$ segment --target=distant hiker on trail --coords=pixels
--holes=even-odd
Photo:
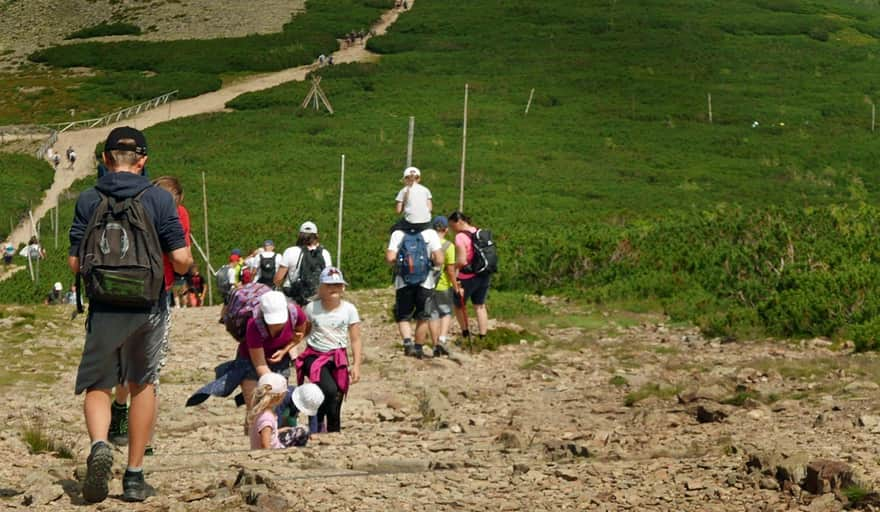
[[[286,295],[303,307],[310,302],[317,291],[322,270],[332,265],[330,253],[320,245],[317,226],[312,221],[306,221],[300,226],[296,245],[285,250],[277,273],[274,278],[275,287],[281,287]]]
[[[205,296],[207,292],[203,277],[200,273],[198,265],[194,265],[187,279],[187,304],[191,307],[201,307],[204,303]]]
[[[77,157],[76,153],[72,146],[66,150],[66,156],[69,163],[69,168],[73,168],[74,165]]]
[[[392,232],[396,230],[420,230],[431,229],[432,194],[429,189],[420,183],[420,170],[415,167],[407,167],[403,173],[404,186],[398,193],[396,197],[395,208],[396,213],[405,215],[392,228]]]
[[[274,286],[273,281],[277,271],[281,267],[282,261],[282,256],[274,252],[274,242],[270,239],[265,240],[262,248],[255,249],[245,260],[245,266],[251,268],[259,283],[269,286],[270,288]]]
[[[215,277],[218,290],[223,297],[224,305],[228,305],[232,293],[241,286],[240,280],[241,266],[240,249],[233,249],[230,255],[227,263],[217,270]]]
[[[103,501],[109,493],[108,481],[113,477],[113,450],[106,441],[111,417],[111,387],[121,383],[127,384],[132,396],[129,418],[128,464],[122,480],[123,500],[143,502],[152,491],[143,478],[143,463],[145,448],[151,437],[156,405],[155,387],[168,328],[169,313],[164,286],[161,253],[168,253],[173,269],[184,274],[193,263],[171,193],[152,185],[141,173],[147,159],[147,140],[141,132],[128,126],[111,130],[104,145],[103,159],[109,172],[91,188],[79,194],[70,231],[69,267],[84,278],[86,292],[90,300],[83,352],[76,378],[75,393],[85,392],[84,416],[92,445],[82,486],[83,498],[90,503]],[[114,229],[109,229],[104,212],[113,207],[119,208],[119,217],[112,217]],[[122,277],[129,286],[108,288],[102,284]],[[148,271],[128,272],[132,265],[143,266]],[[108,244],[109,252],[98,249]],[[137,288],[129,285],[138,282]]]
[[[3,259],[4,265],[8,266],[8,265],[12,263],[14,256],[16,251],[14,246],[11,243],[7,242],[4,247],[3,252]]]
[[[435,287],[426,307],[430,316],[430,327],[433,343],[433,356],[449,355],[449,346],[447,338],[453,314],[455,297],[460,293],[457,275],[455,253],[455,245],[450,241],[445,239],[448,229],[448,219],[444,216],[436,216],[432,222],[433,227],[442,242],[441,247],[444,256],[442,265],[434,270],[437,277]]]
[[[347,284],[340,270],[334,267],[326,267],[321,274],[317,300],[308,304],[304,310],[308,317],[307,348],[296,358],[297,385],[302,385],[306,377],[313,383],[318,384],[324,396],[324,401],[318,409],[314,432],[339,432],[341,428],[341,407],[350,385],[359,382],[362,357],[359,314],[355,306],[342,298]],[[350,346],[353,362],[349,362],[347,350]]]
[[[324,54],[320,54],[317,60],[319,65],[320,66],[324,66],[326,58]]]
[[[20,256],[33,260],[45,259],[46,255],[45,249],[41,245],[37,237],[32,235],[28,243],[19,253]]]
[[[76,304],[76,297],[77,289],[75,284],[71,284],[70,288],[66,294],[65,299],[65,303],[70,304]]]
[[[52,291],[49,293],[44,301],[44,305],[60,305],[64,303],[63,285],[59,282],[55,282]]]
[[[70,157],[73,152],[74,154],[74,150],[72,146],[69,146],[66,150],[66,156],[69,161],[70,159]]]
[[[279,427],[276,410],[285,399],[289,391],[287,380],[283,375],[269,372],[260,377],[252,399],[253,407],[248,414],[246,421],[249,431],[251,449],[274,449],[298,446],[305,446],[308,440],[309,432],[307,428],[302,426],[290,427]],[[315,404],[308,404],[313,406],[312,410],[305,413],[314,415],[318,405],[324,400],[319,388],[313,384],[306,384],[293,390],[292,397],[294,402],[305,408],[304,398],[321,399]],[[309,393],[309,398],[304,394]]]
[[[436,232],[432,228],[420,231],[412,230],[406,231],[396,230],[392,233],[386,252],[386,261],[395,271],[394,285],[396,290],[395,297],[395,317],[400,335],[403,341],[404,355],[419,358],[423,357],[422,345],[428,336],[430,314],[426,308],[426,303],[435,286],[435,278],[432,268],[443,264],[442,244]],[[414,343],[410,322],[414,317],[416,321],[415,340]]]
[[[455,234],[456,264],[460,286],[460,292],[456,301],[456,313],[462,332],[462,336],[466,338],[470,336],[469,327],[465,321],[464,309],[468,300],[473,304],[476,315],[480,339],[486,336],[488,329],[488,313],[486,307],[486,302],[491,280],[491,275],[496,269],[497,261],[486,261],[486,255],[483,255],[475,244],[476,236],[480,230],[471,225],[471,219],[460,211],[456,211],[448,216],[449,226]],[[478,260],[482,260],[480,265],[476,265]],[[489,268],[473,268],[476,266]],[[491,233],[489,241],[491,244]]]
[[[286,377],[290,376],[291,351],[303,338],[306,327],[306,316],[298,306],[294,305],[289,307],[286,298],[281,292],[267,291],[259,297],[259,308],[255,315],[248,319],[246,324],[244,342],[239,343],[236,359],[246,366],[246,370],[240,381],[241,389],[245,399],[245,404],[248,412],[253,408],[253,395],[260,377],[271,372],[278,373]],[[261,285],[255,283],[247,286],[249,287]]]
[[[60,155],[56,153],[52,157],[53,166],[57,171],[58,166],[60,165],[61,159]]]

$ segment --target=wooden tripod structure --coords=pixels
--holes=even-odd
[[[320,75],[312,78],[312,87],[300,107],[305,108],[311,103],[314,106],[315,110],[319,110],[321,102],[332,115],[334,111],[329,101],[320,86],[321,79]]]

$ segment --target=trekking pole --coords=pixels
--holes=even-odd
[[[341,157],[341,170],[340,183],[339,204],[337,234],[337,245],[336,264],[337,268],[341,268],[341,258],[342,236],[343,206],[345,162],[345,156],[344,153]]]

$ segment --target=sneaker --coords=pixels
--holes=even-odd
[[[107,443],[100,441],[93,446],[87,461],[87,470],[82,489],[83,497],[87,502],[94,503],[103,501],[108,496],[108,482],[111,477],[113,458],[113,453],[111,448]]]
[[[145,448],[144,453],[145,456],[153,456],[155,452],[154,448],[152,445],[148,444]]]
[[[113,400],[111,407],[111,421],[108,434],[108,439],[114,444],[118,446],[125,446],[128,442],[128,405],[119,405]]]
[[[140,502],[145,501],[147,497],[155,495],[155,491],[150,485],[145,482],[143,471],[133,472],[126,470],[123,479],[123,500],[129,502]]]
[[[404,346],[404,352],[405,356],[412,357],[419,359],[422,359],[424,354],[421,344],[409,344]]]
[[[450,355],[447,344],[439,343],[434,345],[433,352],[433,357],[448,356]]]

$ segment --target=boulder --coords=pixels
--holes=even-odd
[[[698,405],[695,410],[695,416],[698,422],[703,423],[720,422],[732,414],[735,408],[731,406],[717,403],[706,402]]]
[[[844,488],[853,484],[853,469],[847,464],[840,461],[819,459],[810,462],[806,469],[806,475],[803,487],[810,493],[819,495],[832,492],[837,494]]]

